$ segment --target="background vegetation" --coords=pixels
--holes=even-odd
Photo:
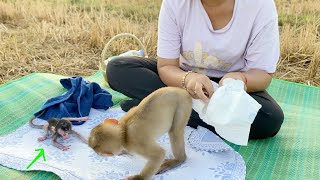
[[[145,45],[150,57],[156,57],[157,29],[157,21],[161,0],[0,0],[0,84],[34,72],[46,72],[70,76],[75,75],[87,76],[97,71],[102,50],[105,44],[110,38],[119,33],[125,32],[134,33]],[[281,57],[275,77],[291,81],[303,83],[310,85],[320,86],[320,0],[275,0],[277,5],[281,37]],[[110,50],[114,55],[138,47],[131,40],[122,39],[113,43]]]

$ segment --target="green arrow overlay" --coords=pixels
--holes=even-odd
[[[32,162],[28,165],[26,169],[29,169],[35,162],[36,161],[37,161],[42,155],[45,162],[46,160],[44,152],[44,149],[42,148],[39,149],[34,150],[37,151],[41,151],[39,153]]]

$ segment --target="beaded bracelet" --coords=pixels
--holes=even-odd
[[[183,88],[186,89],[187,89],[185,84],[185,80],[188,74],[192,73],[192,71],[187,71],[189,72],[186,72],[184,76],[183,75],[181,83]]]

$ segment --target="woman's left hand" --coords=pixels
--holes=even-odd
[[[222,86],[222,83],[224,79],[229,78],[230,78],[243,81],[244,83],[244,88],[245,92],[247,90],[246,81],[247,81],[246,79],[246,75],[244,73],[240,72],[231,72],[226,74],[225,74],[221,80],[219,82],[219,87]]]

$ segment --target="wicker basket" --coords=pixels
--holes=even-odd
[[[147,58],[147,52],[144,46],[140,40],[134,35],[129,33],[122,33],[113,37],[108,41],[103,50],[101,56],[101,60],[99,64],[99,68],[102,72],[105,80],[108,84],[108,80],[106,72],[106,68],[109,61],[112,57],[110,52],[109,49],[111,47],[111,43],[116,40],[120,38],[126,37],[130,37],[134,39],[138,44],[140,49],[144,50],[144,57]]]

